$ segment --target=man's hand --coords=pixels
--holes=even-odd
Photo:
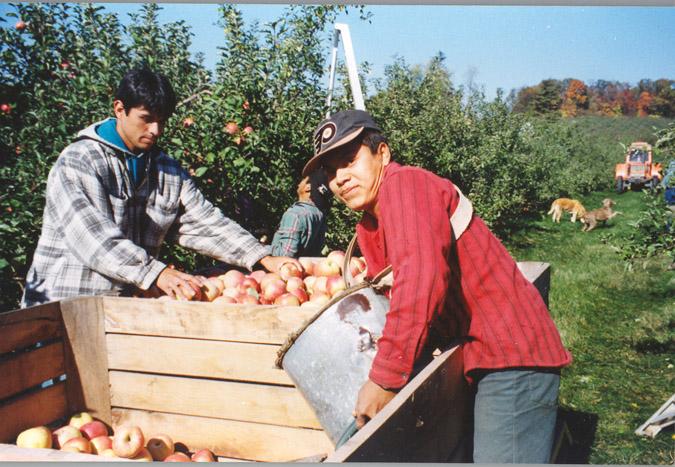
[[[258,262],[270,272],[278,272],[280,267],[285,263],[292,263],[301,271],[305,270],[301,265],[297,259],[289,257],[281,256],[265,256]]]
[[[356,406],[353,416],[356,417],[356,425],[359,430],[371,419],[394,397],[396,393],[385,389],[368,379],[361,388],[358,395]]]
[[[202,279],[167,267],[161,272],[156,281],[156,286],[169,296],[179,300],[192,300],[200,291],[201,286],[204,285]]]

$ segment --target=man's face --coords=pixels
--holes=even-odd
[[[161,135],[163,131],[166,121],[155,114],[152,113],[143,106],[131,108],[127,114],[122,102],[117,99],[114,103],[114,110],[117,120],[117,130],[123,140],[132,152],[137,153],[143,152],[148,150],[154,146]]]
[[[384,169],[390,160],[390,154],[388,146],[382,142],[375,153],[371,152],[370,147],[363,145],[353,146],[338,151],[324,162],[324,166],[329,182],[329,187],[337,198],[351,209],[357,211],[366,211],[377,216],[376,209],[379,189],[384,173]]]

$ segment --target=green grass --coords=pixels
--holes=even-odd
[[[518,260],[546,261],[551,264],[550,309],[566,346],[573,353],[574,363],[562,372],[560,406],[575,413],[597,417],[597,426],[594,436],[572,432],[572,436],[582,436],[590,446],[590,464],[671,464],[675,462],[675,438],[672,427],[664,430],[655,439],[639,437],[633,433],[674,393],[673,376],[675,372],[675,272],[667,270],[666,258],[654,259],[628,273],[612,245],[629,235],[632,228],[627,223],[636,219],[641,209],[642,197],[639,192],[628,192],[621,195],[610,192],[599,192],[580,199],[587,209],[599,207],[603,198],[610,197],[616,201],[615,209],[624,212],[606,225],[588,233],[581,232],[581,223],[572,224],[567,216],[558,224],[551,223],[550,216],[534,222],[527,229],[511,238],[507,246]]]

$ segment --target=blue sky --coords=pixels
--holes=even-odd
[[[506,90],[536,84],[546,78],[563,79],[573,77],[587,82],[600,79],[636,84],[639,79],[675,78],[675,7],[589,7],[410,5],[368,5],[368,9],[372,14],[371,23],[359,20],[356,11],[339,19],[350,26],[357,61],[372,63],[372,77],[382,77],[385,65],[392,64],[396,55],[403,57],[409,64],[424,64],[440,50],[446,55],[446,64],[456,84],[466,84],[469,79],[483,87],[489,97],[493,97],[498,86]],[[217,47],[223,45],[223,33],[215,24],[218,17],[216,4],[162,4],[160,21],[165,22],[185,19],[195,33],[192,50],[205,52],[207,66],[213,67],[218,58]],[[257,20],[263,23],[282,17],[285,5],[265,4],[240,4],[246,23]],[[128,13],[138,9],[139,3],[105,4],[107,10],[118,13],[122,22],[128,22]],[[326,64],[330,44],[326,43]],[[0,6],[0,12],[6,11],[6,6]]]

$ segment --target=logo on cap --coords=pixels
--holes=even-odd
[[[315,153],[316,155],[321,151],[322,147],[328,143],[333,139],[335,135],[337,130],[336,125],[332,122],[328,122],[317,131],[314,139]]]

